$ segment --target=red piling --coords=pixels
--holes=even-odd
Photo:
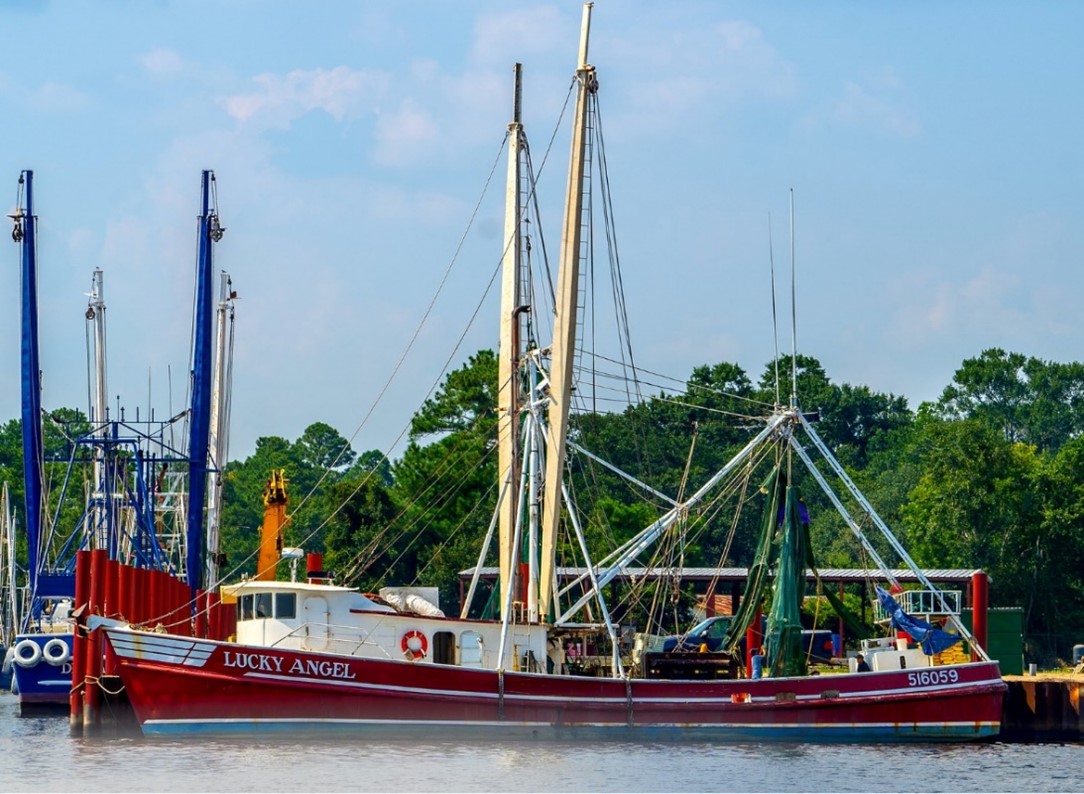
[[[760,648],[763,643],[763,637],[761,631],[762,611],[758,608],[754,618],[747,629],[746,638],[746,665],[747,675],[751,677],[753,668],[752,661],[752,656],[756,654],[760,653]]]
[[[136,568],[133,572],[133,587],[129,597],[133,614],[132,622],[143,624],[149,620],[149,584],[148,569]]]
[[[178,633],[188,637],[193,635],[193,608],[198,606],[198,599],[193,603],[191,591],[186,582],[174,577],[175,589],[177,601],[176,616]]]
[[[119,576],[120,564],[117,560],[107,559],[104,564],[105,581],[103,609],[103,615],[107,617],[115,617],[119,612]]]
[[[119,614],[119,605],[120,573],[123,566],[116,560],[106,559],[103,568],[105,578],[103,616],[114,618]],[[105,676],[116,676],[116,664],[115,655],[104,653],[104,646],[101,673]]]
[[[69,697],[69,729],[72,734],[77,734],[82,732],[85,663],[87,639],[84,633],[77,627],[73,634],[73,646],[71,664],[71,689]],[[78,608],[88,603],[90,588],[90,551],[78,551],[76,555],[75,578],[75,592],[74,607]]]
[[[174,632],[176,627],[173,623],[175,616],[175,608],[172,577],[164,571],[156,571],[155,575],[158,581],[158,613],[161,617],[160,621],[167,632]]]
[[[100,716],[101,693],[98,683],[101,673],[102,652],[100,631],[93,631],[88,634],[84,678],[83,729],[84,735],[92,733],[98,724]],[[107,551],[98,549],[90,552],[90,595],[88,603],[87,615],[101,615],[105,586],[105,564],[107,560]]]
[[[162,590],[164,598],[163,605],[163,611],[166,616],[164,623],[168,633],[178,634],[182,633],[179,621],[179,611],[176,579],[168,572],[162,572]]]
[[[148,628],[152,630],[162,620],[160,607],[159,584],[158,571],[148,569],[144,571],[145,577],[144,588],[139,595],[145,607],[144,622],[148,624]]]
[[[134,617],[132,608],[134,577],[134,570],[131,566],[120,564],[118,574],[118,607],[119,617],[129,622],[134,622]]]
[[[195,635],[204,638],[213,636],[213,630],[211,622],[213,617],[210,606],[210,593],[201,589],[197,591],[197,596],[195,604],[195,616],[194,631]]]
[[[973,635],[976,643],[985,650],[987,646],[988,579],[988,575],[982,571],[976,571],[972,577]],[[976,651],[972,649],[972,661],[978,661],[979,657]]]
[[[222,628],[221,610],[219,604],[219,594],[215,591],[201,591],[201,610],[205,617],[203,624],[204,632],[201,636],[208,639],[223,639]]]

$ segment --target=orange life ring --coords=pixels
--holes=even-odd
[[[425,656],[427,649],[427,640],[425,635],[417,630],[409,630],[402,636],[400,645],[405,656],[413,662]]]

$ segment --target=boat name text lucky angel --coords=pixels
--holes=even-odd
[[[224,666],[228,668],[246,669],[260,672],[283,673],[290,675],[304,675],[351,680],[356,677],[346,662],[336,662],[320,660],[304,660],[296,659],[284,672],[284,657],[257,653],[242,653],[226,650],[224,654]]]

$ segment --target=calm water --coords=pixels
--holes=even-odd
[[[220,792],[365,792],[640,792],[880,792],[1084,792],[1084,744],[1012,744],[896,746],[713,745],[695,744],[511,742],[499,744],[442,740],[395,741],[175,740],[118,738],[85,740],[70,738],[66,717],[19,718],[16,698],[0,694],[0,792]]]

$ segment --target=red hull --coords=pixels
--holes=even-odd
[[[513,673],[252,647],[150,633],[108,630],[119,664],[119,671],[138,720],[145,733],[216,733],[282,730],[341,731],[371,726],[419,729],[439,726],[485,730],[538,732],[584,730],[620,737],[644,733],[704,734],[712,736],[836,741],[985,739],[998,734],[1005,688],[996,662],[878,673],[828,675],[808,678],[723,681],[628,680]]]

